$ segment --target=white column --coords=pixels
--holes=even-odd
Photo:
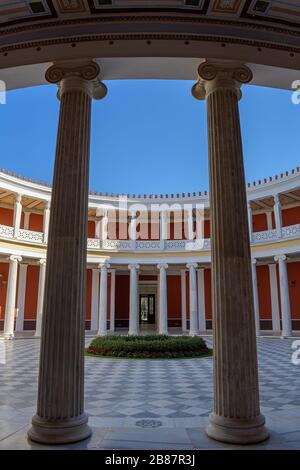
[[[137,277],[138,277],[137,271],[139,268],[139,264],[129,264],[128,267],[130,271],[130,294],[129,317],[129,335],[138,335],[139,331],[138,303],[138,281]]]
[[[21,201],[22,197],[20,194],[16,194],[16,199],[14,207],[14,217],[13,221],[14,233],[14,237],[18,237],[19,233],[21,220],[22,210],[22,206]]]
[[[277,275],[276,264],[269,264],[268,267],[269,267],[270,287],[271,297],[272,319],[272,329],[274,333],[280,333],[281,331],[280,318],[279,303],[278,294]]]
[[[166,211],[161,211],[160,214],[160,240],[164,240],[163,241],[167,239],[168,232],[167,229],[167,223],[168,215]]]
[[[112,334],[115,330],[115,283],[116,273],[115,269],[114,269],[110,271],[111,276],[111,280],[110,299],[110,331]]]
[[[16,299],[17,278],[18,268],[18,262],[22,261],[22,257],[12,255],[9,259],[9,271],[7,287],[6,305],[5,309],[4,332],[4,339],[12,339],[14,336],[14,319]]]
[[[256,265],[257,261],[256,259],[252,259],[252,264],[251,262],[252,268],[252,280],[253,290],[254,310],[255,319],[256,335],[259,336],[260,334],[260,319],[259,302],[258,293],[257,276]]]
[[[198,331],[198,322],[197,299],[197,290],[196,273],[197,263],[190,263],[185,266],[189,269],[189,295],[190,317],[190,328],[189,335],[193,336],[197,335]]]
[[[168,267],[168,264],[163,263],[156,265],[160,272],[159,277],[159,328],[158,332],[162,335],[168,335],[168,315],[167,292],[167,275],[166,271]]]
[[[39,337],[40,335],[41,337],[42,325],[43,312],[44,300],[45,285],[46,265],[46,259],[40,259],[39,263],[40,267],[39,274],[38,297],[37,305],[36,326],[35,336]]]
[[[194,238],[193,221],[193,212],[191,207],[188,211],[188,218],[187,222],[188,228],[188,240],[193,240]]]
[[[252,241],[253,235],[253,227],[252,210],[251,203],[252,202],[248,201],[248,220],[249,234],[250,242]]]
[[[282,220],[281,205],[280,201],[279,194],[275,194],[274,197],[274,211],[275,223],[275,227],[277,231],[277,235],[280,239],[282,235]]]
[[[108,210],[104,211],[101,221],[101,240],[107,240],[108,238]]]
[[[105,336],[107,333],[107,270],[110,266],[109,264],[105,263],[100,263],[99,266],[101,272],[100,283],[100,295],[99,318],[99,323],[98,336]]]
[[[274,256],[274,261],[278,261],[279,267],[279,276],[281,304],[282,326],[282,338],[284,338],[292,336],[292,323],[291,318],[290,299],[289,294],[288,279],[286,263],[287,257],[284,255]]]
[[[267,211],[266,213],[267,225],[267,230],[272,230],[272,213],[271,211]]]
[[[132,240],[136,240],[136,235],[137,221],[137,217],[135,211],[134,213],[130,213],[129,231],[129,239]]]
[[[186,272],[185,270],[181,270],[181,317],[182,327],[182,331],[185,332],[187,331],[186,312]]]
[[[49,223],[50,219],[50,201],[46,201],[48,202],[45,202],[45,205],[43,217],[43,239],[44,243],[47,243],[48,241]]]
[[[197,270],[198,292],[198,313],[199,331],[201,332],[205,332],[206,330],[206,323],[205,302],[205,293],[204,272],[204,268],[201,268]]]
[[[25,230],[29,230],[29,225],[30,217],[31,213],[27,211],[25,212],[24,213],[24,228]]]
[[[99,309],[99,270],[97,269],[92,269],[92,291],[91,312],[91,331],[97,331],[99,327],[99,319],[98,315]]]
[[[17,302],[17,306],[18,312],[16,322],[16,331],[23,331],[24,327],[24,310],[25,306],[26,286],[27,269],[28,265],[26,264],[20,264],[19,271],[19,280],[18,287]]]

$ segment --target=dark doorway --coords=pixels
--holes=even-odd
[[[139,319],[140,323],[145,324],[154,324],[155,322],[155,294],[141,294],[140,296],[139,309]]]

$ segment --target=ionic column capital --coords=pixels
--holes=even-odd
[[[44,259],[40,259],[38,263],[40,266],[45,266],[46,264],[46,259],[42,258]]]
[[[15,202],[17,203],[21,203],[22,198],[22,194],[18,193],[16,195],[16,201]]]
[[[279,261],[277,262],[282,261],[287,261],[287,259],[288,259],[286,255],[282,254],[283,255],[277,255],[274,257],[274,261],[276,262]]]
[[[280,197],[279,193],[277,193],[273,195],[274,200],[274,204],[280,204]]]
[[[187,266],[186,267],[189,269],[195,269],[199,266],[198,265],[197,263],[189,263],[185,265]]]
[[[213,92],[218,89],[229,89],[235,92],[239,100],[241,96],[240,88],[242,84],[249,83],[253,77],[252,71],[246,66],[235,62],[211,61],[204,61],[198,68],[198,75],[199,77],[197,83],[192,88],[192,93],[195,98],[199,100],[204,100]]]
[[[110,268],[110,264],[105,262],[101,263],[99,263],[98,268],[102,271],[106,271]]]
[[[256,265],[257,263],[257,259],[255,258],[253,258],[251,259],[252,265]]]
[[[168,269],[168,264],[166,263],[159,263],[158,265],[157,263],[157,267],[161,272],[161,270],[165,270]]]
[[[76,61],[68,62],[70,61],[57,62],[46,71],[45,77],[48,82],[54,84],[58,84],[59,88],[58,96],[60,99],[66,91],[85,91],[91,98],[98,99],[104,98],[107,93],[107,87],[99,80],[100,69],[99,65],[93,61],[81,61]]]
[[[12,255],[8,257],[8,260],[11,262],[15,262],[13,261],[20,262],[22,261],[22,257],[18,255]]]
[[[139,264],[136,264],[132,263],[134,264],[129,264],[128,267],[129,270],[138,270],[140,268]]]
[[[46,200],[48,201],[45,201],[45,210],[49,210],[51,205],[51,201],[50,200]]]

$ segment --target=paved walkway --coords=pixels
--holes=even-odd
[[[206,437],[204,431],[212,404],[212,358],[156,361],[94,358],[88,357],[86,361],[86,378],[85,385],[86,403],[85,408],[89,415],[89,422],[93,430],[93,436],[87,441],[67,447],[82,449],[188,449],[238,448],[213,441]],[[292,340],[282,340],[278,338],[258,338],[261,401],[262,411],[266,417],[272,439],[254,448],[300,449],[300,366],[293,365],[291,358],[293,351],[291,347]],[[27,442],[26,434],[32,416],[35,412],[36,402],[39,340],[27,338],[0,342],[0,449],[41,449],[47,447]],[[211,345],[211,338],[206,338],[207,342]]]

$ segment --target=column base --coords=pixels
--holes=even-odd
[[[199,334],[199,332],[197,331],[189,331],[189,336],[198,336]]]
[[[211,438],[226,443],[247,445],[261,442],[269,438],[269,434],[267,429],[265,426],[265,419],[263,415],[258,416],[252,420],[241,420],[219,416],[214,413],[211,413],[209,419],[209,423],[206,429],[206,434]]]
[[[91,436],[92,432],[87,423],[89,418],[84,414],[81,416],[66,420],[59,420],[53,421],[41,418],[37,415],[34,416],[32,420],[32,426],[28,433],[29,439],[35,442],[45,444],[54,445],[75,443],[86,439]]]
[[[11,340],[15,339],[15,337],[14,333],[9,334],[7,333],[3,333],[3,334],[2,338],[6,340]]]

